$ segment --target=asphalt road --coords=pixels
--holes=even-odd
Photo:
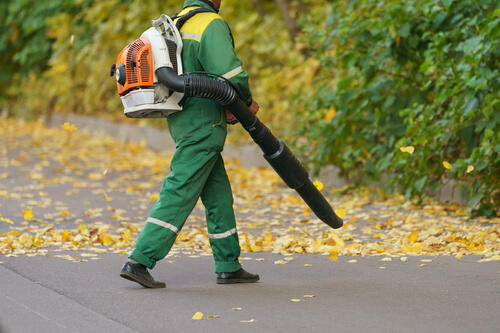
[[[284,256],[268,253],[242,254],[244,267],[251,272],[261,274],[260,283],[243,285],[216,285],[213,269],[213,260],[210,256],[182,254],[161,261],[153,271],[155,278],[167,282],[167,289],[149,290],[119,277],[119,271],[126,258],[124,254],[99,254],[100,260],[74,262],[56,257],[58,248],[51,248],[48,257],[22,255],[15,257],[0,256],[0,333],[34,332],[38,333],[79,332],[336,332],[497,332],[500,325],[500,265],[498,261],[478,263],[479,256],[463,256],[459,261],[454,257],[409,257],[405,263],[398,258],[382,262],[383,257],[357,257],[341,256],[336,263],[321,255],[296,255],[286,264],[273,264],[277,260],[283,261]],[[114,211],[106,208],[111,205],[97,190],[104,189],[112,199],[112,208],[128,209],[127,217],[132,221],[143,221],[152,203],[147,197],[147,203],[130,204],[131,195],[115,190],[108,178],[101,181],[90,181],[85,172],[60,173],[55,162],[51,162],[54,170],[46,166],[45,174],[61,178],[58,182],[40,182],[36,176],[41,149],[27,145],[0,157],[0,175],[8,173],[8,177],[0,177],[0,190],[16,194],[11,197],[0,197],[0,214],[20,224],[24,208],[35,207],[35,217],[46,219],[59,228],[74,228],[89,208],[103,208],[102,216],[85,217],[85,224],[101,220],[112,223]],[[161,180],[154,178],[144,191],[158,192]],[[273,219],[290,220],[294,212],[284,211]],[[46,216],[68,208],[72,216]],[[83,181],[89,183],[72,194],[74,183]],[[11,230],[11,224],[1,222],[0,233]],[[22,140],[12,139],[2,147],[6,149]],[[191,320],[196,311],[205,314],[201,320]],[[67,253],[78,258],[77,251]],[[199,216],[204,213],[198,209],[194,212]],[[14,159],[24,162],[13,163]]]
[[[119,271],[125,258],[119,255],[103,255],[101,260],[77,263],[56,258],[34,257],[1,258],[4,262],[0,267],[0,321],[3,332],[257,332],[496,332],[500,324],[498,313],[500,302],[500,266],[496,263],[477,263],[477,257],[464,257],[459,261],[452,257],[440,257],[422,266],[421,257],[410,257],[407,262],[396,261],[382,262],[380,257],[358,258],[356,263],[348,263],[349,258],[340,258],[338,262],[330,262],[325,256],[297,255],[286,265],[273,264],[283,256],[266,253],[255,253],[244,258],[254,258],[243,262],[246,268],[261,275],[260,283],[243,285],[216,285],[212,259],[208,256],[193,258],[183,254],[162,262],[153,271],[156,278],[167,282],[167,289],[148,290],[119,277]],[[202,320],[191,320],[196,311],[205,315]]]

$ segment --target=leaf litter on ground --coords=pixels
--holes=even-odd
[[[69,124],[59,128],[47,128],[41,121],[29,122],[13,119],[0,119],[0,211],[4,213],[4,207],[18,207],[18,213],[0,217],[0,222],[9,229],[0,234],[0,254],[9,256],[28,255],[46,255],[50,251],[84,251],[85,256],[60,255],[64,259],[80,262],[95,258],[91,254],[114,253],[128,253],[132,248],[149,210],[158,196],[159,188],[169,169],[171,154],[153,151],[147,148],[145,143],[121,143],[109,137],[89,134]],[[266,168],[246,169],[236,160],[227,160],[226,165],[232,186],[242,253],[271,252],[284,255],[297,254],[322,254],[335,261],[341,256],[370,256],[401,257],[401,261],[406,261],[408,256],[454,256],[458,259],[465,255],[481,255],[480,262],[500,260],[500,219],[469,218],[463,205],[425,199],[421,205],[407,200],[399,194],[381,196],[379,191],[367,188],[341,195],[342,191],[323,191],[338,214],[343,215],[345,223],[341,229],[335,231],[319,221],[296,193],[285,187],[274,171]],[[176,241],[176,245],[168,257],[185,254],[195,257],[211,254],[201,203],[200,201]],[[78,200],[82,208],[72,212],[69,203],[61,202],[61,192],[68,202]],[[289,262],[286,257],[273,263],[285,264]]]

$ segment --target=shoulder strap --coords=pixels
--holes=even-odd
[[[197,8],[185,14],[180,16],[179,13],[175,14],[171,18],[173,21],[177,19],[178,19],[176,23],[175,23],[178,30],[180,31],[183,25],[191,18],[197,14],[200,13],[208,12],[213,13],[211,10],[203,8]],[[228,24],[226,23],[227,27],[228,27],[232,42],[233,48],[235,47],[234,38],[231,30]]]
[[[178,19],[176,23],[176,26],[179,31],[186,22],[195,15],[199,13],[207,12],[214,13],[211,10],[203,8],[197,8],[181,16],[178,15],[180,14],[176,14],[170,19],[174,20]]]
[[[226,24],[228,28],[232,42],[233,49],[234,47],[235,49],[235,43],[233,35],[231,29],[227,23],[226,21]]]

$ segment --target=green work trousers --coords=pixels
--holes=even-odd
[[[205,207],[208,235],[215,262],[215,269],[217,273],[238,271],[241,267],[238,258],[240,254],[240,249],[233,208],[233,196],[221,154],[227,132],[224,112],[218,107],[209,107],[202,110],[189,108],[168,117],[169,130],[176,144],[176,151],[171,162],[171,171],[164,180],[158,201],[154,205],[138,238],[135,247],[128,257],[152,269],[157,262],[165,257],[172,247],[177,236],[194,207],[200,196]]]

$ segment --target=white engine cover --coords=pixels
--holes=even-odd
[[[171,19],[167,15],[163,14],[159,19],[153,21],[153,26],[144,32],[141,36],[146,38],[151,43],[153,66],[154,88],[136,89],[121,97],[125,115],[130,118],[159,118],[166,117],[170,114],[182,110],[182,106],[179,104],[185,94],[171,91],[166,87],[158,82],[156,74],[156,70],[161,67],[167,67],[174,68],[172,60],[169,54],[175,54],[169,51],[166,40],[173,42],[176,46],[175,52],[178,76],[183,73],[181,53],[182,51],[182,40],[179,32]]]

